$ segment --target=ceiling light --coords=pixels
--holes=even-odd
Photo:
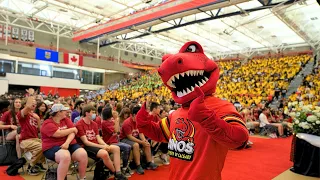
[[[96,5],[95,8],[100,9],[100,10],[105,9],[103,7]]]
[[[261,26],[258,26],[259,29],[263,29],[265,27]]]
[[[63,9],[59,9],[59,11],[64,12],[68,12],[68,10]]]
[[[278,37],[275,35],[270,36],[273,38],[274,38]]]

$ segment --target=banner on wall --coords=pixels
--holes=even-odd
[[[28,39],[28,30],[25,29],[21,29],[21,40],[23,41],[27,41]]]
[[[12,30],[12,39],[19,39],[19,28],[15,27],[13,27]]]
[[[34,31],[29,30],[28,33],[28,41],[33,42],[34,42]]]
[[[59,61],[59,53],[56,51],[48,50],[44,49],[36,48],[35,59],[40,60],[52,62],[58,63]]]
[[[69,53],[64,53],[64,62],[65,64],[69,64],[79,66],[83,66],[83,56],[77,54]]]

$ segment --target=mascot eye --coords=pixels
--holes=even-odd
[[[188,46],[189,47],[185,50],[188,52],[192,52],[192,53],[196,52],[197,48],[196,45],[192,45]]]

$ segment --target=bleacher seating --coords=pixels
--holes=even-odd
[[[220,69],[220,74],[224,74],[218,82],[216,93],[218,97],[226,99],[232,102],[239,102],[243,106],[249,106],[252,104],[259,104],[263,101],[271,101],[275,95],[282,97],[281,93],[277,95],[276,91],[287,90],[290,82],[307,62],[312,57],[309,55],[297,55],[293,56],[264,58],[256,58],[248,61],[247,63],[241,64],[241,61],[221,61],[217,62]],[[154,92],[153,100],[159,102],[163,100],[167,101],[171,98],[170,91],[163,85],[161,80],[157,73],[154,71],[141,76],[142,77],[133,78],[130,84],[119,87],[117,90],[110,90],[106,92],[104,98],[113,97],[119,99],[127,98],[128,99],[144,101],[145,94]]]
[[[320,67],[319,65],[317,69],[316,67],[313,72],[305,77],[303,83],[298,89],[296,93],[292,94],[289,98],[290,105],[291,103],[298,105],[298,103],[292,103],[294,102],[301,102],[305,105],[311,104],[315,106],[318,105],[319,107],[320,103],[320,90],[319,92],[320,86]]]
[[[236,101],[241,103],[242,105],[247,106],[251,105],[253,103],[258,104],[262,101],[270,101],[275,94],[275,89],[284,90],[288,88],[290,81],[300,70],[303,65],[310,59],[310,55],[303,55],[299,56],[290,56],[278,58],[274,58],[254,59],[250,60],[245,64],[238,68],[236,68],[231,72],[221,78],[218,85],[216,94],[221,98],[224,98],[234,102]]]

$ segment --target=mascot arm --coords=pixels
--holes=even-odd
[[[205,96],[201,89],[197,87],[195,90],[198,96],[195,100],[193,100],[190,106],[188,114],[190,120],[198,122],[205,130],[213,140],[229,148],[240,148],[245,147],[249,137],[248,132],[244,123],[240,115],[235,114],[237,113],[232,104],[225,102],[216,100],[214,103],[214,107],[212,103],[206,104],[204,100]],[[215,106],[219,103],[219,107]]]
[[[154,116],[149,115],[148,111],[147,113],[145,102],[137,114],[136,118],[137,124],[139,131],[149,138],[150,138],[155,141],[162,142],[168,142],[169,137],[170,133],[169,128],[169,119],[167,118],[165,118],[158,122],[157,123],[153,121]]]
[[[220,144],[221,144],[232,149],[241,149],[245,147],[247,143],[249,136],[248,131],[246,127],[241,118],[234,116],[226,116],[222,118],[217,117],[214,113],[211,116],[201,122],[200,123],[200,124],[212,138],[213,139]]]

